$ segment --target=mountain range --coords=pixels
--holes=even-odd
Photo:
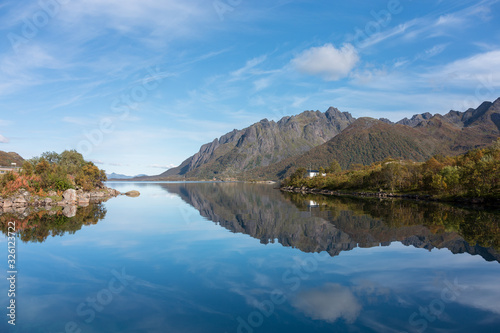
[[[298,167],[316,168],[329,166],[332,161],[337,160],[344,169],[356,164],[368,165],[386,158],[409,159],[416,161],[423,161],[436,154],[449,155],[457,155],[472,149],[489,145],[500,136],[500,98],[493,102],[484,102],[475,109],[471,108],[463,112],[452,110],[444,115],[425,113],[415,115],[409,119],[405,118],[395,123],[387,119],[377,119],[365,117],[356,119],[349,113],[330,107],[326,112],[314,111],[305,111],[297,115],[284,117],[276,122],[265,119],[241,130],[234,130],[202,146],[199,151],[176,167],[156,176],[137,178],[146,180],[213,179],[256,179],[277,180],[288,176]]]
[[[313,148],[326,142],[340,133],[355,120],[349,113],[340,111],[332,107],[325,112],[315,111],[306,111],[296,116],[284,117],[277,122],[264,119],[242,130],[234,130],[202,146],[198,152],[184,161],[180,166],[170,169],[158,176],[162,178],[201,178],[206,179],[239,177],[243,173],[258,167],[265,167],[306,152]]]
[[[148,176],[144,174],[140,174],[135,176],[130,176],[122,174],[118,174],[113,172],[114,173],[108,174],[106,174],[108,180],[115,179],[121,179],[119,180],[125,179],[129,179],[141,177],[146,177]]]

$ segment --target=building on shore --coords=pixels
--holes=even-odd
[[[11,165],[9,166],[0,166],[0,175],[2,175],[8,172],[15,171],[15,172],[19,172],[21,169],[21,167],[19,167],[15,164],[17,163],[11,163]]]

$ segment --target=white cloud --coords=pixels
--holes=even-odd
[[[328,81],[335,81],[347,76],[357,63],[359,59],[357,52],[351,44],[345,44],[339,49],[335,48],[332,44],[326,44],[323,46],[317,47],[313,47],[304,51],[292,60],[291,63],[299,72],[312,75],[317,75],[322,77]]]
[[[9,139],[0,134],[0,143],[8,143],[9,141]]]
[[[154,164],[147,166],[153,168],[168,169],[176,167],[176,165],[171,163],[171,164],[162,165],[160,164]]]
[[[500,87],[500,50],[496,50],[474,55],[470,57],[457,60],[439,69],[431,69],[426,73],[421,76],[428,81],[436,82],[450,86],[478,89],[482,92],[488,92],[494,95],[498,96]]]
[[[335,322],[338,318],[343,318],[346,322],[351,323],[356,320],[361,310],[361,306],[349,288],[338,284],[329,283],[320,289],[314,289],[302,292],[298,296],[292,303],[294,307],[295,307],[313,319],[317,319],[324,320],[331,323]]]
[[[496,50],[488,52],[477,54],[468,58],[460,59],[446,66],[443,71],[446,72],[454,72],[461,73],[465,77],[469,77],[475,75],[481,74],[482,75],[492,73],[498,78],[500,78],[500,50]]]
[[[454,25],[459,25],[464,23],[464,17],[460,17],[456,15],[452,14],[446,14],[448,15],[443,15],[439,17],[436,23],[436,26],[449,25],[456,26]]]

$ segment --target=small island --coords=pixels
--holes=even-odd
[[[58,207],[64,207],[63,214],[69,217],[76,215],[76,206],[87,206],[93,202],[100,202],[121,194],[119,191],[107,187],[103,184],[107,179],[105,172],[89,161],[85,161],[82,155],[75,150],[66,150],[59,154],[55,152],[45,152],[40,157],[36,157],[29,160],[25,160],[20,168],[13,168],[5,173],[0,178],[0,212],[23,211],[29,206],[32,210],[54,210]]]

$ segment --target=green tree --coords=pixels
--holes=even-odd
[[[333,160],[330,165],[328,169],[327,170],[328,173],[339,173],[343,170],[342,169],[338,161],[337,160]]]
[[[65,168],[68,174],[76,176],[76,175],[79,171],[85,164],[86,163],[82,155],[75,150],[66,150],[61,153],[60,164],[63,168]]]
[[[60,162],[61,156],[57,153],[53,151],[51,152],[45,152],[41,154],[41,158],[45,159],[48,163],[53,164],[57,164]]]

